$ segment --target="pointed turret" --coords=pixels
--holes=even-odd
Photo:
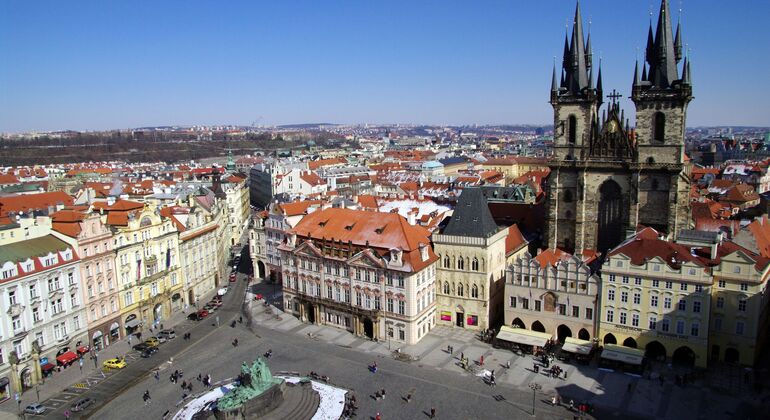
[[[564,74],[570,66],[570,49],[568,35],[565,30],[565,37],[563,54],[562,71],[562,78],[561,87],[567,88],[566,84],[566,80]]]
[[[649,79],[652,85],[657,88],[669,88],[677,78],[678,74],[676,63],[676,57],[674,45],[674,37],[672,34],[668,0],[662,0],[655,36],[653,48],[654,56],[652,60],[647,59],[650,64]]]
[[[556,74],[556,66],[554,62],[553,69],[552,79],[551,88],[551,92],[553,93],[557,93],[558,91],[557,79]]]
[[[677,25],[674,43],[675,57],[677,63],[682,60],[683,54],[682,42],[681,33],[681,22],[678,22]]]
[[[589,33],[587,38],[585,50],[585,58],[586,66],[589,68],[593,67],[592,66],[592,57],[591,38],[590,33]]]
[[[642,69],[642,73],[641,80],[644,81],[648,81],[648,77],[646,64],[644,63],[643,62]]]
[[[690,64],[688,58],[685,58],[684,61],[683,68],[682,83],[688,85],[692,84],[691,83]]]
[[[597,95],[599,102],[599,104],[603,103],[603,86],[602,82],[601,65],[601,60],[600,60],[598,68],[597,83],[596,87]]]
[[[645,52],[645,60],[647,63],[651,63],[655,60],[654,41],[652,26],[652,20],[650,20],[648,31],[648,35],[647,44]]]
[[[641,81],[639,77],[639,70],[638,59],[635,63],[635,67],[633,79],[633,83],[632,87],[635,88],[641,85]]]
[[[588,82],[588,87],[589,89],[593,89],[594,85],[593,84],[593,68],[589,69]]]

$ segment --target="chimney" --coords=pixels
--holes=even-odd
[[[407,213],[408,217],[408,223],[411,225],[415,225],[416,223],[416,219],[415,212],[411,211],[410,211]]]
[[[107,199],[107,203],[110,207],[111,206],[115,203],[115,197],[113,196],[108,196]]]

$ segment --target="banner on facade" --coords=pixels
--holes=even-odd
[[[451,321],[452,317],[452,316],[451,312],[441,312],[441,320],[444,321]]]

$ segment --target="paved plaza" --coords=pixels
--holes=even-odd
[[[597,409],[591,418],[704,418],[751,418],[763,400],[715,392],[702,383],[680,388],[668,381],[634,377],[589,366],[578,366],[556,362],[567,371],[567,379],[554,379],[533,371],[531,356],[519,356],[507,350],[493,348],[468,331],[437,327],[417,344],[399,349],[405,357],[394,358],[395,343],[369,341],[332,327],[304,324],[272,306],[267,307],[253,300],[253,292],[271,293],[271,285],[257,284],[247,293],[245,281],[239,281],[220,312],[220,326],[212,325],[211,319],[205,322],[179,321],[177,332],[191,331],[194,339],[186,342],[179,337],[161,346],[161,351],[154,358],[130,360],[129,367],[100,379],[98,371],[84,369],[83,377],[99,379],[85,389],[75,388],[74,383],[83,383],[77,366],[46,383],[41,393],[41,401],[52,410],[42,418],[63,419],[63,407],[79,396],[91,396],[98,405],[75,418],[111,419],[160,419],[166,411],[175,412],[185,392],[169,380],[170,373],[176,370],[184,372],[183,380],[192,380],[194,395],[204,391],[203,384],[195,379],[198,374],[210,374],[213,382],[226,381],[237,375],[242,361],[251,361],[271,348],[274,354],[267,362],[273,373],[290,372],[307,375],[311,370],[330,377],[333,385],[347,389],[357,396],[359,403],[358,418],[370,419],[380,412],[382,419],[427,418],[431,408],[436,408],[438,419],[532,418],[533,394],[528,385],[536,383],[543,387],[535,396],[535,418],[570,419],[576,414],[567,408],[569,400],[593,403]],[[474,362],[484,355],[484,365],[467,372],[458,365],[460,353]],[[240,317],[244,292],[250,316],[244,317],[244,322],[231,329],[229,322]],[[15,402],[0,404],[0,414],[17,419]],[[494,368],[497,387],[489,386],[480,375]],[[549,399],[557,392],[561,395],[564,406],[552,406]],[[387,398],[376,400],[371,396],[382,389],[386,390]],[[370,373],[366,366],[375,361],[380,366],[377,373]],[[152,402],[145,407],[141,396],[149,390]],[[33,393],[27,392],[23,399],[32,401]],[[120,343],[110,348],[121,353]],[[455,347],[452,355],[447,350],[447,344]],[[157,380],[153,375],[154,369],[161,371]],[[238,338],[239,346],[233,346],[232,338]],[[56,400],[67,401],[55,406]],[[129,350],[128,359],[135,358]],[[503,368],[508,361],[511,369]]]

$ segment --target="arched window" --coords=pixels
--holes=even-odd
[[[477,285],[474,284],[471,289],[471,297],[476,298],[478,298],[478,289]]]
[[[574,115],[570,115],[568,119],[568,142],[571,144],[575,144],[576,140],[576,136],[577,122],[576,118]]]
[[[653,119],[653,141],[663,143],[665,138],[665,114],[661,112],[655,112]]]
[[[445,282],[443,288],[443,293],[447,295],[450,293],[450,287],[448,282]]]
[[[464,290],[463,285],[464,284],[460,283],[457,288],[457,295],[462,297],[464,294]]]
[[[464,261],[463,257],[459,257],[457,263],[457,269],[460,270],[464,270]]]
[[[450,266],[450,258],[447,254],[444,258],[444,268],[449,268]]]
[[[475,257],[474,257],[471,264],[471,269],[474,271],[478,271],[479,269],[479,263],[477,258]]]
[[[566,203],[571,203],[573,200],[573,195],[571,190],[565,190],[563,194],[563,201]]]

